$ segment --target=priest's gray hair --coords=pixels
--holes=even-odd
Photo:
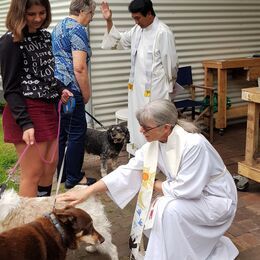
[[[78,16],[79,15],[81,10],[84,11],[90,11],[94,12],[96,7],[96,4],[94,0],[71,0],[69,11],[70,11],[70,15],[74,15]]]
[[[158,99],[153,101],[152,101],[141,108],[136,112],[136,117],[140,125],[144,126],[148,126],[152,123],[153,123],[159,126],[160,125],[169,124],[173,126],[177,124],[182,127],[182,128],[188,132],[193,133],[200,133],[200,129],[192,122],[188,121],[184,119],[178,119],[178,112],[175,106],[171,101],[164,99]]]

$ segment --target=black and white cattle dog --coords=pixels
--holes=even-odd
[[[85,139],[85,149],[87,153],[89,153],[100,156],[101,164],[101,176],[104,177],[107,173],[108,169],[107,164],[109,159],[113,160],[112,161],[112,169],[115,169],[117,166],[117,160],[120,152],[123,148],[124,144],[129,143],[130,137],[127,127],[122,124],[113,125],[108,128],[108,130],[104,131],[88,128],[87,129]]]

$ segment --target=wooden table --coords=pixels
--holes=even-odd
[[[208,87],[213,87],[213,70],[217,70],[217,82],[218,104],[218,111],[216,114],[215,123],[215,127],[219,129],[221,133],[227,125],[227,113],[229,113],[231,118],[234,116],[237,117],[246,115],[247,111],[247,106],[230,108],[227,112],[226,106],[227,88],[227,74],[228,70],[238,68],[244,68],[248,70],[248,78],[251,80],[255,79],[260,76],[260,58],[231,58],[233,59],[209,60],[203,61],[205,84]]]
[[[245,160],[241,162],[238,162],[238,172],[239,174],[255,181],[260,182],[260,173],[259,150],[259,124],[260,102],[260,87],[256,87],[254,88],[250,88],[242,89],[242,99],[248,101],[248,109],[247,124],[246,141],[245,156]]]

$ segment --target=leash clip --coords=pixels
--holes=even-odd
[[[71,96],[70,96],[68,101],[67,102],[67,103],[62,105],[63,107],[63,112],[66,114],[72,114],[74,110],[75,106],[75,97]]]

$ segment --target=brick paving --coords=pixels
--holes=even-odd
[[[233,223],[226,235],[231,238],[238,248],[240,253],[236,260],[256,260],[260,259],[260,184],[250,180],[249,190],[245,192],[238,192],[239,199],[237,213]],[[229,126],[225,131],[224,135],[220,136],[215,130],[213,146],[218,150],[231,174],[237,175],[237,162],[244,159],[245,136],[246,126],[244,123]],[[112,224],[112,235],[114,244],[118,247],[118,249],[120,260],[124,260],[128,259],[129,252],[128,247],[128,238],[130,230],[134,207],[135,207],[135,200],[132,201],[126,208],[122,210],[115,205],[106,195],[99,196],[104,203],[108,218]],[[87,176],[92,177],[100,178],[99,169],[99,159],[97,156],[85,155],[84,169]],[[94,260],[107,260],[108,257],[97,253],[93,254],[87,254],[83,247],[76,253],[71,251],[68,253],[67,260],[85,259]],[[119,164],[125,164],[128,160],[127,152],[123,151],[120,156],[119,160]]]

